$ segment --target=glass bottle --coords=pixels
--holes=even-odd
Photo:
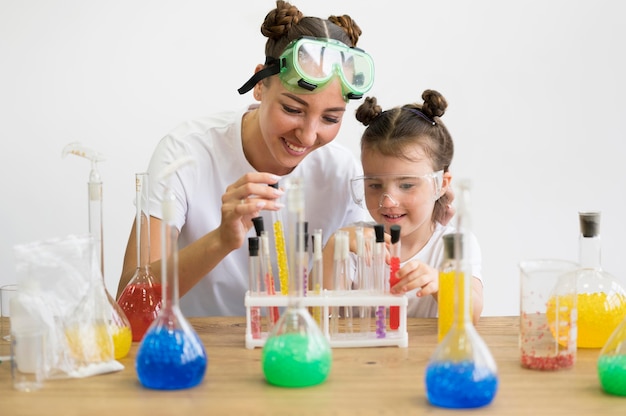
[[[202,342],[193,328],[182,314],[179,305],[178,278],[178,231],[173,221],[175,209],[175,197],[172,189],[167,186],[163,200],[162,243],[162,306],[157,317],[148,329],[139,346],[136,357],[135,366],[140,383],[145,387],[153,389],[166,390],[184,389],[194,387],[202,381],[207,365],[208,359]],[[192,159],[184,159],[173,162],[168,168],[164,176],[169,177],[176,167]]]
[[[132,341],[137,342],[141,340],[148,328],[157,316],[161,306],[162,287],[153,274],[150,263],[150,236],[149,191],[149,173],[136,173],[136,208],[135,233],[137,245],[137,267],[134,274],[118,299],[118,303],[126,315],[130,323],[132,331]]]
[[[454,266],[455,284],[455,312],[452,326],[444,338],[438,345],[430,359],[426,369],[425,380],[427,398],[432,405],[447,408],[474,408],[488,405],[494,399],[498,386],[498,380],[496,364],[488,348],[473,325],[470,313],[470,291],[471,269],[466,259],[470,258],[467,253],[471,246],[466,241],[469,237],[469,182],[462,182],[460,187],[457,230],[454,236],[454,244],[455,262]]]
[[[607,342],[609,337],[626,315],[626,293],[623,282],[619,280],[614,276],[602,269],[601,262],[600,212],[579,212],[580,233],[579,238],[579,262],[580,268],[576,272],[578,320],[578,328],[577,347],[582,348],[602,348]]]
[[[273,385],[284,387],[306,387],[320,384],[327,379],[332,363],[332,352],[328,341],[303,303],[303,273],[292,273],[290,281],[290,290],[287,308],[269,334],[262,351],[262,368],[267,382]],[[303,270],[305,257],[304,248],[304,195],[303,182],[301,178],[288,179],[286,188],[289,219],[288,229],[290,270]]]

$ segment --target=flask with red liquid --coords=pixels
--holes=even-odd
[[[136,230],[135,234],[137,245],[137,268],[133,276],[118,299],[118,303],[126,315],[130,323],[132,331],[132,341],[137,342],[141,340],[149,327],[157,316],[161,307],[162,291],[161,285],[153,275],[150,264],[150,219],[148,197],[149,186],[148,181],[148,173],[136,173],[136,207],[137,211],[135,225]]]

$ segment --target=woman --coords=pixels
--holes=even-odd
[[[365,213],[351,202],[348,180],[361,172],[360,166],[349,150],[333,142],[339,131],[348,100],[360,97],[371,88],[373,81],[373,62],[362,50],[354,49],[362,31],[349,16],[321,18],[303,16],[295,6],[278,0],[275,7],[265,18],[260,31],[268,38],[265,49],[266,63],[257,65],[254,76],[238,91],[243,94],[251,89],[257,103],[241,110],[214,115],[182,124],[161,140],[150,161],[151,258],[153,273],[160,275],[162,199],[165,183],[159,180],[159,173],[180,156],[192,156],[196,162],[180,169],[167,185],[173,188],[177,202],[175,224],[179,231],[179,289],[182,311],[186,316],[245,315],[244,296],[248,286],[248,266],[247,237],[252,235],[252,218],[262,216],[267,229],[273,222],[272,212],[280,210],[282,190],[271,187],[289,176],[306,178],[306,211],[310,229],[323,229],[326,236],[342,226],[364,219]],[[136,242],[133,228],[128,243],[118,290],[118,297],[134,273],[136,266]]]

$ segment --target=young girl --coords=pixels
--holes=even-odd
[[[399,281],[389,289],[395,294],[409,293],[408,317],[436,317],[439,267],[443,256],[443,235],[455,232],[454,226],[445,225],[451,196],[449,192],[452,177],[449,171],[454,149],[452,138],[440,118],[445,112],[448,104],[441,94],[432,90],[427,90],[422,94],[423,104],[409,104],[382,112],[374,97],[370,97],[357,109],[356,118],[367,127],[361,139],[361,159],[364,175],[351,180],[351,192],[356,203],[367,209],[375,223],[384,224],[386,232],[392,224],[401,226],[401,267],[397,274]],[[473,320],[477,321],[482,311],[483,299],[480,248],[475,237],[471,234],[472,295]],[[324,249],[324,278],[326,287],[331,288],[334,245],[334,237]]]

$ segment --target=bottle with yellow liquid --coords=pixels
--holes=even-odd
[[[450,269],[454,278],[453,289],[454,314],[451,327],[432,355],[426,368],[425,381],[427,399],[433,406],[462,409],[482,407],[491,403],[496,394],[499,383],[496,364],[487,346],[474,327],[470,313],[470,280],[462,277],[471,275],[471,267],[468,261],[470,244],[465,241],[469,234],[469,183],[464,181],[460,186],[457,220],[457,231],[451,237],[453,246],[454,259]],[[461,251],[461,246],[466,249]]]
[[[600,212],[579,212],[580,229],[579,244],[579,262],[580,268],[576,272],[578,323],[578,336],[577,347],[582,348],[602,348],[607,342],[609,337],[617,327],[626,315],[626,291],[624,287],[624,282],[601,268]]]
[[[453,323],[454,317],[455,281],[457,277],[457,271],[455,268],[455,254],[454,250],[455,242],[455,234],[448,234],[443,236],[444,250],[444,257],[440,267],[439,280],[438,303],[438,342],[441,342],[449,330]],[[465,276],[463,271],[458,271],[460,284],[464,284]],[[469,292],[469,312],[471,318],[472,312],[471,291]],[[462,256],[463,247],[461,243],[460,248]]]

